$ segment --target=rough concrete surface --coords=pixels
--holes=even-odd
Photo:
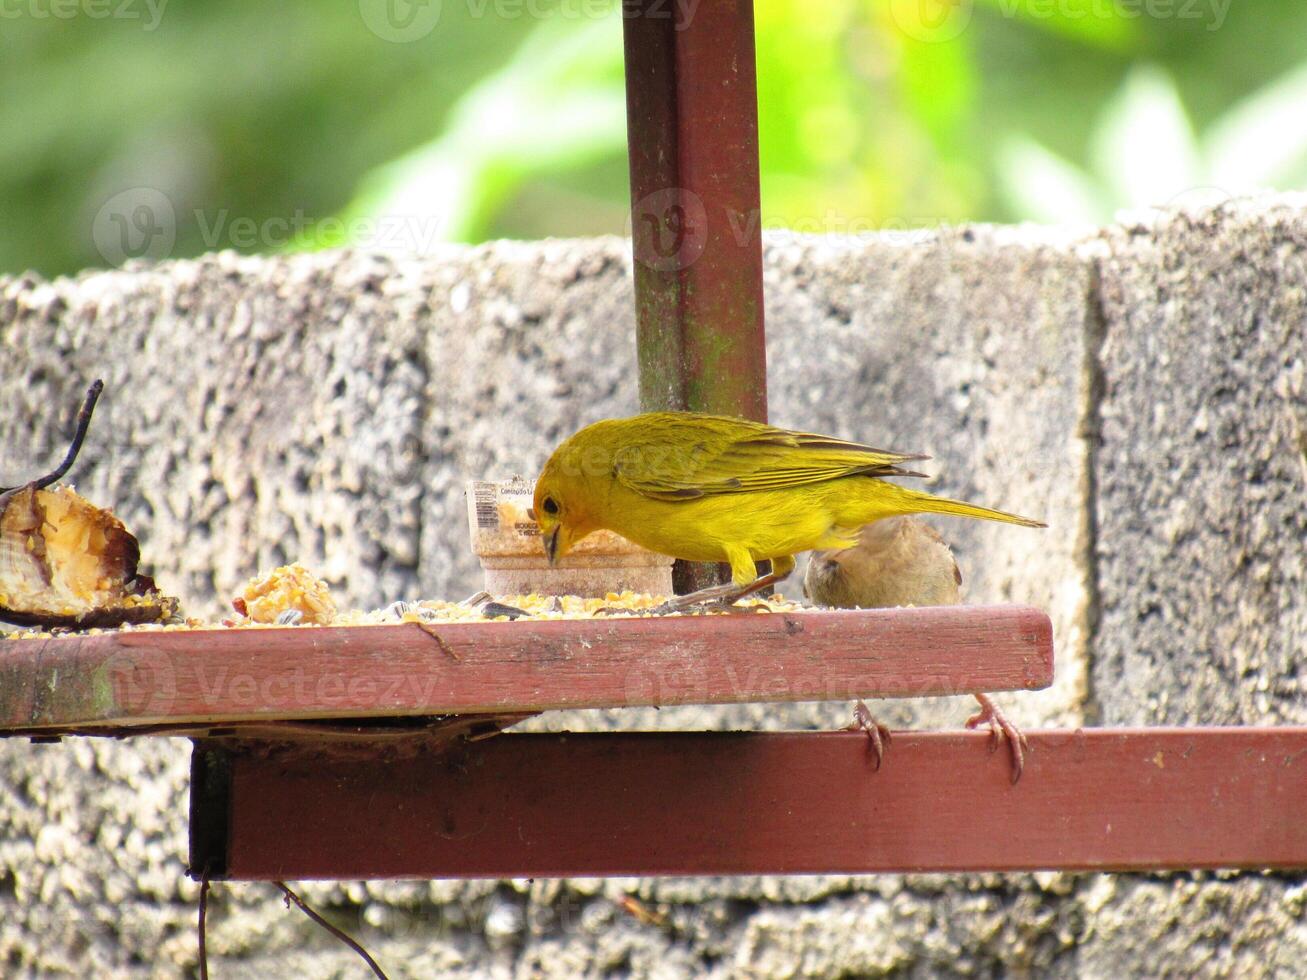
[[[1023,723],[1305,720],[1307,706],[1297,668],[1307,650],[1307,395],[1304,306],[1307,204],[1279,197],[1190,214],[1166,213],[1076,237],[1042,229],[973,228],[839,240],[786,236],[769,242],[766,268],[772,417],[776,422],[933,454],[931,489],[1048,519],[1048,532],[945,519],[934,523],[955,544],[969,601],[1027,601],[1049,609],[1055,624],[1058,681],[1052,691],[999,699]],[[557,440],[583,423],[636,409],[628,245],[603,240],[490,245],[413,261],[351,252],[259,259],[223,255],[60,280],[0,279],[0,485],[43,471],[63,452],[82,387],[98,375],[108,387],[76,476],[83,493],[117,508],[164,584],[197,610],[213,614],[248,574],[297,556],[324,574],[345,603],[372,607],[402,596],[461,596],[478,586],[466,535],[462,481],[533,473]],[[1304,879],[1279,875],[1081,876],[1015,875],[305,884],[305,896],[359,936],[395,977],[604,975],[760,977],[1033,973],[1056,975],[1296,975],[1307,958]],[[57,745],[0,742],[0,975],[194,976],[196,887],[184,878],[188,749],[182,740],[70,741]],[[260,884],[215,885],[210,914],[210,962],[214,977],[365,976],[362,962]],[[846,703],[546,714],[533,727],[785,728],[842,725]],[[939,699],[883,703],[877,711],[893,725],[959,725],[966,705]],[[617,904],[632,893],[667,921],[642,924]]]
[[[1103,620],[1096,642],[1094,681],[1102,696],[1104,721],[1123,724],[1307,722],[1307,500],[1307,230],[1301,197],[1267,204],[1237,203],[1213,212],[1166,215],[1148,223],[1111,229],[1101,274],[1105,329],[1101,356],[1104,385],[1097,516],[1100,529],[1097,557]],[[1188,664],[1185,683],[1177,683],[1178,664]]]

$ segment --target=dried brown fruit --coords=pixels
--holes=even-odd
[[[28,626],[80,628],[106,627],[163,620],[177,613],[177,600],[161,595],[150,577],[138,574],[139,542],[110,511],[94,506],[70,488],[38,489],[31,484],[0,493],[0,620]]]

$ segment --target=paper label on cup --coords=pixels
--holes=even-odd
[[[538,525],[530,516],[534,485],[520,478],[501,483],[486,481],[473,481],[470,485],[470,519],[475,539],[479,532],[487,534],[515,533],[520,536],[533,538],[539,535]]]
[[[495,484],[484,481],[477,481],[472,484],[474,499],[474,521],[478,529],[497,529],[499,525],[497,509],[497,496]]]

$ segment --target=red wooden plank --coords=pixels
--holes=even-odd
[[[350,627],[122,633],[6,642],[0,646],[0,733],[90,726],[482,713],[509,714],[563,708],[812,700],[948,694],[1047,687],[1053,676],[1051,626],[1045,613],[1028,607],[997,606],[676,617]]]
[[[385,878],[878,872],[1307,867],[1307,728],[1197,729],[1033,732],[1024,777],[1012,787],[1005,754],[988,754],[984,733],[897,734],[882,771],[873,771],[861,733],[505,735],[465,746],[452,754],[323,764],[312,758],[233,755],[227,775],[230,821],[218,836],[220,853],[192,853],[193,868],[208,860],[234,879]]]

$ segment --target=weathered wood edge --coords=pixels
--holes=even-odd
[[[1020,606],[963,607],[671,617],[202,631],[134,631],[0,643],[0,734],[102,727],[148,730],[157,726],[335,718],[528,713],[547,709],[924,696],[1046,688],[1054,678],[1051,624],[1042,610]]]

